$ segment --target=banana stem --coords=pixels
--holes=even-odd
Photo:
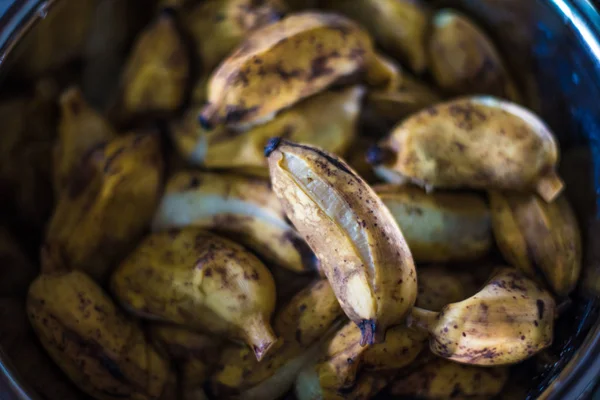
[[[408,323],[409,326],[413,326],[423,331],[428,332],[432,330],[438,319],[439,313],[423,309],[416,307],[414,307],[411,312]]]

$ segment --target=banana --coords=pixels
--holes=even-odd
[[[256,30],[247,37],[213,74],[208,85],[208,103],[200,114],[200,123],[209,129],[221,123],[242,130],[271,120],[276,113],[291,106],[303,99],[320,92],[338,81],[365,72],[365,79],[372,85],[387,85],[393,78],[391,68],[375,54],[370,38],[359,26],[347,18],[333,14],[310,12],[304,12],[291,15],[279,21]]]
[[[199,81],[194,87],[192,96],[194,103],[201,104],[206,101],[206,86],[209,75],[217,65],[249,35],[252,31],[281,19],[286,7],[278,0],[269,0],[258,2],[251,0],[208,0],[200,3],[181,13],[182,26],[191,38],[194,45],[194,53],[199,61]]]
[[[277,198],[270,188],[267,180],[226,173],[220,174],[205,172],[181,172],[172,177],[167,185],[165,194],[154,219],[153,230],[157,231],[192,226],[211,230],[232,238],[253,250],[267,261],[296,272],[314,271],[317,261],[309,247],[290,225],[285,221],[285,215]]]
[[[89,153],[84,159],[70,183],[68,188],[64,191],[49,223],[42,251],[42,269],[46,271],[61,269],[82,269],[99,282],[104,282],[115,264],[129,252],[150,224],[158,202],[162,187],[163,163],[160,148],[160,140],[157,134],[128,134],[115,139]]]
[[[465,272],[451,271],[445,268],[437,266],[418,267],[418,293],[415,305],[417,307],[432,311],[439,311],[448,304],[461,301],[475,294],[479,288],[472,274]]]
[[[367,400],[373,398],[391,382],[392,378],[392,374],[377,372],[368,372],[361,374],[353,387],[339,390],[333,390],[322,387],[317,373],[314,366],[307,366],[298,375],[295,385],[295,391],[296,399],[301,400]]]
[[[574,213],[565,197],[561,196],[552,203],[547,203],[535,195],[530,195],[492,191],[489,195],[491,205],[494,234],[499,248],[508,262],[531,276],[535,276],[537,270],[541,271],[553,291],[560,296],[566,296],[575,288],[581,272],[582,250],[581,238],[576,218]]]
[[[362,331],[361,345],[383,342],[388,326],[401,323],[415,302],[417,288],[414,264],[410,251],[400,230],[389,211],[371,188],[342,160],[317,148],[275,138],[266,146],[265,153],[268,158],[273,188],[282,203],[288,217],[314,251],[346,314]]]
[[[180,152],[190,163],[208,168],[237,168],[258,167],[266,168],[267,164],[263,154],[266,143],[272,137],[282,135],[291,140],[318,146],[336,154],[345,155],[357,135],[357,123],[361,108],[361,101],[365,92],[362,86],[352,86],[336,91],[330,90],[307,99],[289,109],[282,112],[270,122],[253,128],[242,134],[222,125],[208,131],[198,126],[196,108],[190,109],[181,121],[171,123],[171,135]]]
[[[141,317],[178,324],[197,331],[226,335],[231,338],[242,340],[249,345],[258,360],[262,359],[277,341],[270,324],[271,315],[275,307],[275,285],[270,272],[258,259],[241,246],[220,237],[198,229],[189,228],[179,231],[174,230],[151,235],[145,238],[134,252],[128,256],[114,272],[111,282],[112,291],[124,307],[132,313]]]
[[[67,188],[73,172],[77,170],[85,156],[99,146],[115,138],[117,134],[111,125],[104,117],[89,106],[78,87],[71,87],[62,93],[60,100],[61,119],[58,128],[58,137],[53,156],[54,176],[54,194],[59,197],[63,190]]]
[[[390,388],[390,393],[395,396],[405,396],[428,400],[463,399],[485,399],[494,398],[501,392],[509,377],[509,371],[507,367],[484,368],[460,364],[438,358],[402,377],[395,379]]]
[[[27,301],[27,311],[30,321],[42,344],[53,360],[79,388],[95,399],[114,399],[126,397],[134,399],[157,399],[162,393],[169,374],[169,364],[152,347],[137,324],[128,319],[117,307],[105,292],[84,273],[78,270],[65,273],[40,275],[32,284],[29,290]]]
[[[463,14],[451,9],[444,9],[437,12],[432,20],[432,29],[427,47],[432,75],[440,88],[452,95],[479,94],[483,93],[504,98],[519,103],[521,97],[498,51],[489,37],[473,22]]]
[[[173,13],[166,10],[160,14],[157,20],[143,31],[137,38],[123,71],[120,81],[119,93],[117,102],[112,106],[111,113],[117,121],[125,123],[137,118],[142,118],[149,115],[170,115],[181,107],[186,97],[188,89],[190,74],[190,58],[187,48],[177,27]]]
[[[498,366],[519,363],[552,344],[555,312],[555,301],[549,293],[517,270],[510,268],[502,268],[496,272],[483,289],[473,296],[463,301],[446,305],[439,313],[417,308],[413,309],[410,323],[430,333],[430,348],[432,352],[441,357],[461,363],[484,366]]]
[[[393,183],[402,183],[408,180],[430,191],[434,188],[471,188],[480,189],[535,190],[548,202],[556,198],[563,189],[563,183],[555,171],[559,150],[553,134],[541,119],[521,106],[489,96],[477,96],[457,99],[428,108],[408,118],[395,127],[390,136],[370,152],[369,160],[383,179]]]
[[[421,0],[355,0],[351,1],[337,0],[326,0],[320,2],[320,6],[332,11],[338,12],[356,21],[366,28],[386,53],[401,60],[415,72],[419,74],[423,73],[427,67],[427,61],[426,42],[429,31],[430,10]]]
[[[236,347],[227,347],[221,355],[216,374],[210,379],[215,395],[219,398],[235,397],[241,399],[274,400],[280,397],[290,389],[300,369],[307,363],[318,358],[321,352],[321,346],[343,313],[329,283],[325,280],[318,280],[297,294],[278,312],[274,320],[274,328],[280,339],[281,346],[272,352],[260,363],[250,356],[248,349]]]
[[[483,257],[490,251],[493,241],[489,209],[484,199],[476,194],[469,193],[437,192],[428,194],[420,188],[409,185],[378,185],[373,188],[390,211],[401,228],[413,256],[416,262],[443,262],[473,260]]]
[[[0,227],[0,259],[3,263],[0,267],[0,296],[19,296],[23,294],[38,273],[38,269],[26,255],[20,245],[6,227]]]

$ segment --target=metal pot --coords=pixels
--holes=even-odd
[[[526,90],[529,106],[538,112],[551,126],[561,142],[563,158],[561,169],[567,184],[567,193],[576,209],[585,240],[584,272],[579,287],[573,298],[573,306],[560,318],[553,348],[550,352],[557,358],[533,375],[529,396],[550,399],[578,398],[592,393],[600,372],[600,224],[598,209],[600,192],[600,17],[590,0],[429,0],[437,6],[454,6],[475,17],[495,39],[515,75]],[[102,16],[113,0],[16,0],[0,21],[0,74],[3,91],[17,81],[63,65],[67,61],[93,55],[94,43],[90,38],[94,31],[112,29],[110,17]],[[46,398],[37,394],[31,381],[23,380],[23,371],[18,371],[0,347],[0,398],[4,399],[1,380],[5,380],[15,398],[28,399]],[[127,4],[128,12],[143,22],[145,10],[151,9],[146,0],[117,0]],[[129,26],[116,34],[114,44],[124,53],[138,26]],[[96,93],[95,102],[100,104],[107,99],[108,93]],[[0,320],[0,325],[9,324],[13,321]],[[104,71],[109,78],[118,75]],[[120,61],[117,56],[114,68]]]

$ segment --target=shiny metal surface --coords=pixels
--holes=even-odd
[[[570,173],[566,173],[567,192],[577,211],[586,243],[584,274],[577,292],[573,297],[574,305],[561,319],[552,352],[560,360],[548,366],[532,380],[530,398],[555,399],[587,398],[600,376],[600,221],[599,207],[600,201],[600,19],[592,1],[584,0],[431,0],[437,6],[453,6],[463,10],[481,22],[496,41],[522,86],[526,89],[529,106],[541,114],[557,134],[562,146],[564,164],[570,164]],[[0,20],[0,78],[16,73],[36,73],[19,67],[28,58],[27,49],[31,38],[53,24],[52,19],[66,3],[84,0],[17,0],[11,9]],[[0,348],[0,372],[11,386],[17,399],[38,399],[26,382],[22,382]],[[77,55],[82,43],[74,43],[73,49],[56,49],[57,59],[47,64],[59,63]]]

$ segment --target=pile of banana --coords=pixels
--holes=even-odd
[[[58,85],[53,100],[58,112],[46,176],[56,203],[43,231],[38,272],[9,234],[0,229],[0,251],[10,263],[0,274],[0,297],[8,298],[29,286],[25,305],[8,303],[15,314],[24,307],[37,339],[57,366],[85,395],[97,399],[177,400],[224,399],[274,400],[289,396],[302,400],[393,398],[489,398],[499,395],[511,380],[511,366],[530,359],[552,344],[558,305],[575,289],[581,270],[581,240],[575,215],[562,192],[564,185],[556,170],[560,150],[552,132],[540,118],[522,105],[524,96],[491,39],[468,16],[451,9],[437,10],[420,0],[317,0],[309,2],[274,0],[161,1],[153,18],[133,42],[112,101],[103,110],[93,106],[79,80]],[[40,102],[37,92],[5,109],[32,111]],[[15,136],[30,122],[21,114]]]

